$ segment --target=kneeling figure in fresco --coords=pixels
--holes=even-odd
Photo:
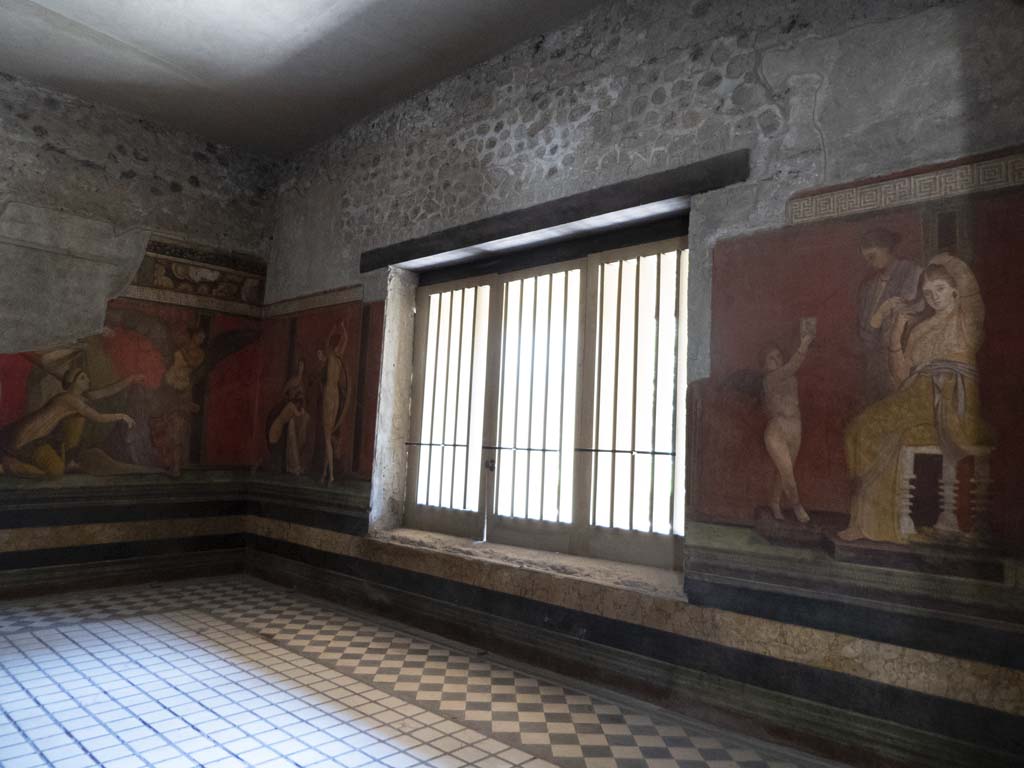
[[[77,468],[72,457],[79,445],[87,421],[104,424],[121,422],[132,428],[136,422],[125,413],[102,413],[95,410],[88,402],[113,396],[132,384],[141,380],[140,376],[132,376],[106,387],[90,390],[91,383],[86,371],[73,366],[65,372],[62,381],[64,391],[54,396],[41,408],[6,428],[0,438],[0,465],[4,472],[17,476],[56,479],[62,477],[66,471]]]

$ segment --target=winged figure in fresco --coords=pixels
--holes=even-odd
[[[237,329],[220,332],[208,339],[206,330],[198,324],[169,323],[160,318],[140,313],[111,310],[112,320],[119,332],[127,336],[124,344],[137,347],[148,359],[139,361],[140,366],[149,372],[147,386],[133,406],[144,426],[127,447],[133,458],[157,464],[173,476],[179,476],[191,453],[193,420],[202,408],[196,400],[204,389],[210,373],[224,360],[259,339],[256,329]]]
[[[744,369],[734,372],[722,384],[746,395],[759,403],[768,419],[763,436],[764,445],[776,469],[770,505],[773,516],[778,520],[783,520],[782,503],[784,495],[793,506],[794,517],[801,523],[809,523],[809,516],[801,502],[794,472],[794,466],[801,445],[802,428],[796,375],[814,338],[813,324],[802,324],[800,345],[787,361],[778,345],[770,344],[763,348],[760,358],[761,366],[759,370]]]

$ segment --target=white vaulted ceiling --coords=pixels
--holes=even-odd
[[[603,0],[0,0],[0,70],[70,93],[117,106],[216,140],[279,153],[294,151],[468,67],[504,51],[525,38],[551,30]]]

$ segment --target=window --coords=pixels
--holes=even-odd
[[[493,275],[419,288],[417,300],[414,395],[410,449],[407,525],[517,545],[649,563],[672,561],[672,534],[682,534],[683,424],[685,341],[686,251],[681,239],[594,254],[582,259],[507,274]]]

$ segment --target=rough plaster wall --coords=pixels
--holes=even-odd
[[[11,200],[55,209],[112,223],[118,229],[139,226],[207,245],[267,256],[277,171],[276,163],[159,126],[135,116],[42,88],[0,73],[0,201]]]
[[[1013,0],[769,1],[755,4],[737,0],[621,0],[599,8],[579,22],[475,68],[333,138],[290,163],[283,173],[269,286],[271,300],[364,281],[369,299],[384,295],[384,271],[360,277],[357,257],[364,250],[745,147],[753,149],[750,182],[695,199],[691,219],[690,376],[706,375],[711,245],[722,236],[781,225],[785,200],[799,189],[879,174],[1024,141],[1020,120],[1024,104],[1024,5]]]

